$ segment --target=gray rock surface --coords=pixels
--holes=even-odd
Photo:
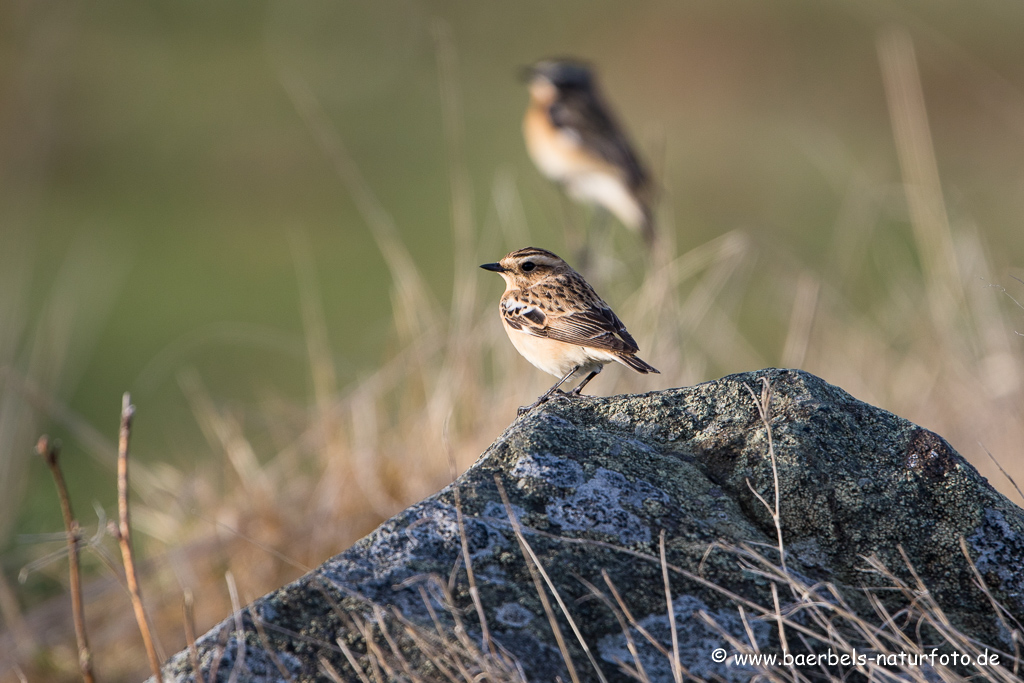
[[[775,494],[766,430],[746,385],[760,394],[762,376],[773,388],[771,424],[777,463],[781,523],[790,569],[809,580],[856,588],[880,580],[863,569],[869,554],[907,576],[900,547],[955,626],[981,642],[1010,647],[961,550],[961,536],[992,593],[1016,619],[1024,622],[1024,512],[997,492],[940,437],[901,418],[861,402],[812,375],[798,371],[770,370],[736,375],[696,386],[640,395],[555,400],[513,423],[456,483],[394,517],[358,543],[295,582],[254,602],[242,617],[243,635],[230,617],[198,641],[203,681],[215,666],[220,680],[324,680],[322,657],[346,680],[360,680],[336,640],[340,638],[360,666],[371,667],[365,635],[399,673],[405,665],[427,680],[446,680],[422,644],[444,632],[450,645],[459,639],[453,614],[458,614],[466,642],[481,648],[482,632],[463,563],[455,494],[459,491],[470,560],[491,638],[516,659],[530,682],[570,678],[495,481],[501,481],[528,543],[549,576],[608,681],[628,680],[615,661],[633,662],[627,639],[612,609],[593,594],[586,581],[610,595],[605,575],[639,624],[670,650],[670,629],[659,556],[659,535],[665,531],[667,560],[734,594],[763,603],[771,599],[766,582],[740,567],[734,554],[708,548],[717,541],[762,543],[765,556],[777,561],[775,523],[752,489],[771,502]],[[774,624],[752,620],[748,634],[733,599],[701,582],[673,574],[671,585],[682,662],[696,675],[734,681],[750,679],[751,671],[711,661],[712,650],[725,644],[722,634],[694,615],[703,611],[728,633],[766,649],[777,646]],[[557,604],[550,601],[581,681],[598,678]],[[667,659],[631,630],[649,679],[672,680]],[[195,680],[188,651],[168,661],[164,675],[171,680]]]

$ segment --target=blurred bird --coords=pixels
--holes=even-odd
[[[500,303],[500,311],[504,328],[516,349],[535,367],[561,379],[529,407],[519,409],[522,414],[545,402],[565,383],[574,377],[584,377],[572,393],[578,395],[608,362],[616,361],[642,374],[660,372],[636,356],[638,346],[621,321],[581,275],[555,254],[539,248],[529,247],[509,253],[500,262],[484,264],[479,267],[501,274],[507,286]]]
[[[577,201],[599,205],[613,214],[629,228],[641,231],[649,245],[655,238],[652,209],[652,183],[648,173],[598,90],[593,73],[586,65],[572,60],[541,61],[526,69],[524,75],[529,87],[530,101],[523,123],[524,136],[531,159],[545,176],[563,186],[568,195]]]

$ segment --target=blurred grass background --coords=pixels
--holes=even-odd
[[[262,594],[341,549],[403,506],[433,491],[449,477],[441,434],[447,419],[458,466],[463,469],[550,380],[513,355],[495,312],[501,284],[472,269],[528,242],[564,253],[562,201],[527,159],[518,125],[527,99],[516,69],[545,56],[572,55],[593,60],[610,99],[665,188],[659,214],[675,245],[646,273],[637,241],[614,223],[599,288],[636,335],[646,359],[667,373],[640,381],[610,369],[591,386],[596,393],[678,386],[769,365],[797,365],[944,435],[1002,491],[1015,495],[984,452],[987,448],[1021,482],[1024,418],[1021,383],[1024,313],[1001,289],[1024,301],[1024,165],[1024,6],[1005,0],[968,5],[930,2],[600,2],[451,4],[389,0],[374,2],[69,3],[0,0],[0,542],[4,625],[33,680],[75,678],[61,559],[22,570],[62,545],[59,511],[49,476],[31,448],[43,430],[64,441],[63,462],[77,514],[90,534],[98,527],[95,509],[114,510],[113,450],[121,392],[130,390],[138,410],[133,438],[140,550],[149,560],[151,601],[165,607],[163,645],[168,654],[183,646],[179,602],[184,588],[207,597],[196,611],[201,632],[228,613],[225,569],[237,574],[244,598]],[[937,223],[957,254],[956,282],[933,288],[931,256],[908,204],[883,67],[893,26],[912,39],[949,229]],[[413,259],[425,298],[403,309],[381,235],[353,193],[353,169],[394,223],[396,243]],[[100,560],[86,556],[94,578],[91,608],[100,642],[133,642],[132,625],[98,604],[118,589]],[[96,668],[109,680],[144,675],[138,651],[104,652],[99,644]],[[13,657],[0,662],[0,676],[14,676]]]

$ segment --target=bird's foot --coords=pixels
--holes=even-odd
[[[564,392],[559,389],[555,389],[555,390],[544,395],[539,398],[535,402],[528,406],[518,408],[517,412],[517,416],[521,417],[541,405],[551,400],[558,398],[563,398],[568,397],[573,394]]]

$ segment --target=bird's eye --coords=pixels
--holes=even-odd
[[[529,272],[535,269],[536,265],[532,262],[528,261],[522,265],[522,270],[525,272]]]

